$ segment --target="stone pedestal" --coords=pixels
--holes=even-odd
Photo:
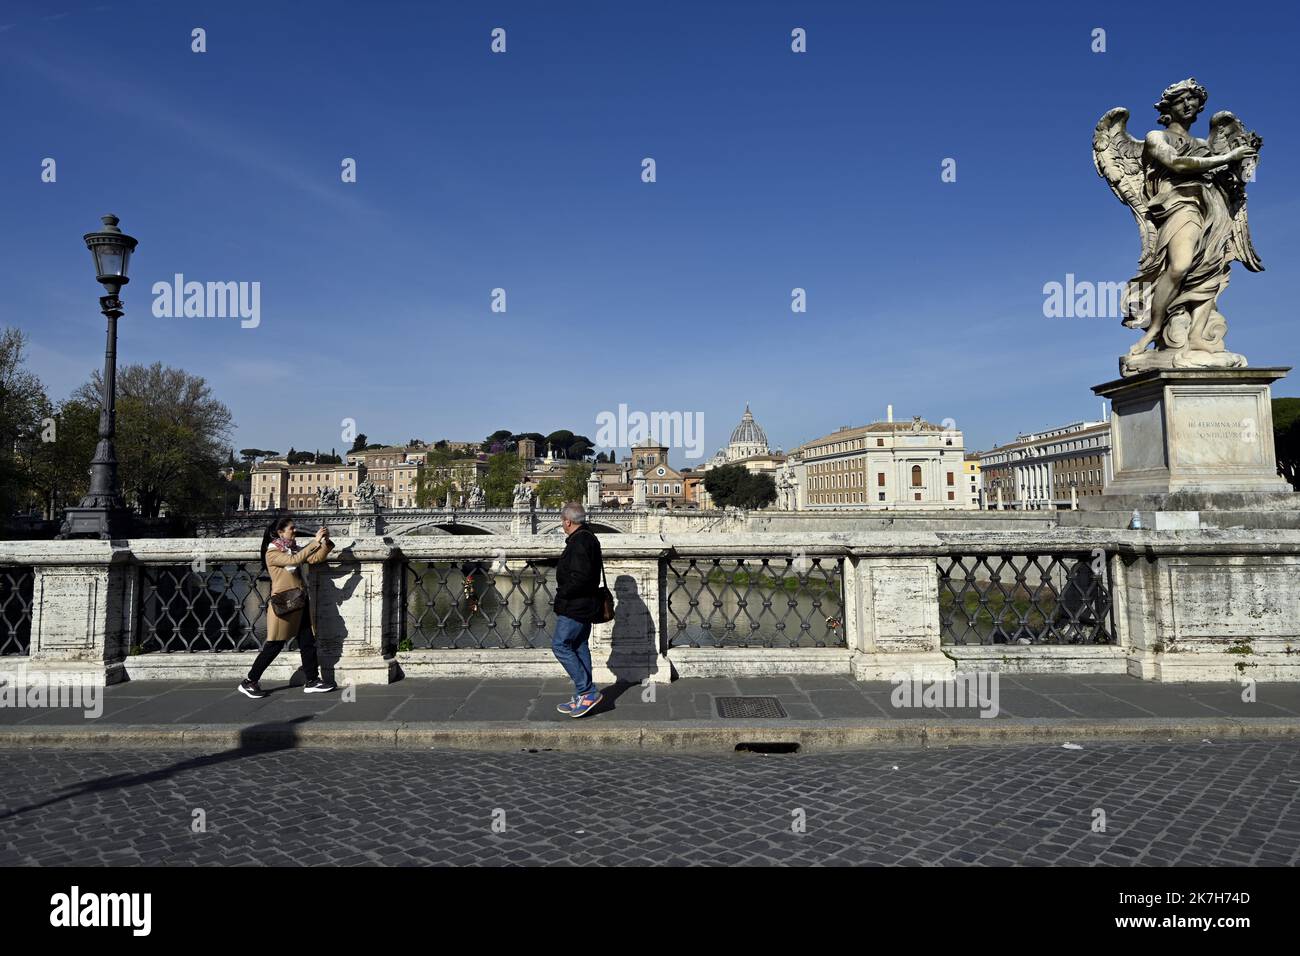
[[[1156,369],[1094,387],[1094,392],[1112,401],[1111,438],[1113,468],[1102,495],[1080,498],[1078,512],[1061,512],[1060,526],[1127,527],[1135,511],[1144,530],[1167,531],[1207,528],[1300,529],[1300,497],[1277,472],[1271,409],[1271,383],[1284,377],[1290,368]]]
[[[911,558],[864,558],[845,562],[846,626],[854,653],[851,667],[854,678],[863,681],[893,680],[900,674],[919,680],[952,680],[955,674],[955,662],[942,651],[938,602],[933,598],[938,592],[937,563],[930,557]]]
[[[1093,387],[1095,393],[1112,401],[1111,433],[1113,472],[1104,489],[1104,496],[1147,496],[1186,493],[1212,494],[1289,493],[1292,488],[1277,473],[1273,436],[1270,384],[1284,377],[1290,368],[1153,370]]]
[[[309,583],[315,608],[317,635],[321,663],[339,684],[387,684],[396,678],[396,662],[384,659],[384,631],[386,622],[395,621],[403,611],[396,606],[396,586],[385,587],[385,570],[394,549],[386,538],[343,542],[325,564],[312,566]],[[390,568],[395,576],[400,570],[395,566]]]
[[[43,542],[28,544],[34,569],[29,656],[3,659],[3,664],[18,663],[30,674],[43,674],[48,679],[97,686],[118,683],[126,678],[123,662],[128,652],[127,639],[136,618],[135,571],[127,549],[110,545],[108,541],[80,541],[55,544]]]
[[[350,535],[355,538],[372,537],[380,536],[384,530],[384,523],[380,507],[377,501],[373,500],[356,502],[349,528]]]
[[[664,563],[656,556],[648,558],[608,558],[604,563],[606,580],[615,597],[615,619],[610,623],[593,625],[590,647],[597,682],[621,681],[628,684],[667,683],[671,681],[671,664],[662,645],[664,604],[666,587]]]
[[[1204,553],[1206,546],[1156,547],[1148,555],[1124,555],[1116,581],[1116,613],[1126,636],[1128,674],[1141,679],[1167,682],[1252,680],[1294,682],[1300,675],[1300,657],[1295,651],[1300,635],[1300,557],[1292,551],[1295,535],[1275,533],[1238,536],[1231,546]]]

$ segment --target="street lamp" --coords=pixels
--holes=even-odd
[[[88,492],[79,506],[67,509],[60,534],[61,538],[84,536],[109,539],[126,531],[130,520],[120,492],[114,443],[117,320],[124,314],[118,292],[128,282],[128,269],[130,257],[138,241],[120,231],[116,215],[102,216],[103,230],[85,234],[84,240],[94,259],[97,279],[109,293],[99,298],[101,310],[107,319],[107,337],[97,447],[91,462],[91,478]]]

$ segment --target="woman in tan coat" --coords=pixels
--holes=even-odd
[[[260,677],[290,639],[296,636],[298,640],[306,693],[322,693],[336,690],[334,682],[320,679],[316,642],[314,609],[309,603],[281,617],[269,601],[267,609],[267,638],[247,677],[239,686],[239,690],[250,698],[259,699],[268,695],[259,686]],[[295,526],[292,517],[285,516],[272,523],[263,537],[262,563],[271,578],[271,597],[301,589],[304,602],[306,597],[306,582],[302,567],[306,564],[319,564],[325,561],[333,546],[326,528],[320,528],[310,543],[300,547],[295,540]]]

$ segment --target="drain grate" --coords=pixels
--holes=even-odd
[[[749,696],[745,697],[715,697],[716,710],[719,717],[748,719],[759,718],[785,718],[787,715],[777,697],[759,696]]]

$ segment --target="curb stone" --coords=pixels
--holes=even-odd
[[[316,748],[346,749],[547,750],[578,752],[734,753],[742,745],[797,744],[799,753],[837,752],[883,748],[924,748],[977,745],[1054,744],[1083,741],[1242,739],[1300,736],[1300,718],[1126,718],[1121,720],[1040,718],[1006,720],[954,719],[936,722],[919,719],[834,720],[763,722],[676,721],[609,724],[572,724],[528,722],[413,722],[390,725],[336,722],[280,724],[174,724],[85,727],[74,725],[19,726],[0,729],[0,750],[22,748],[209,750]]]

